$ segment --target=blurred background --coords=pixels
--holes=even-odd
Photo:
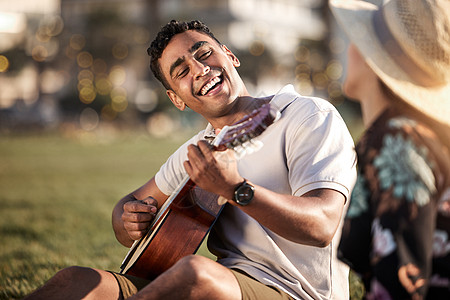
[[[258,96],[276,93],[284,84],[293,83],[298,93],[326,98],[338,108],[353,133],[358,134],[360,126],[359,107],[345,99],[341,90],[341,82],[344,75],[346,43],[344,35],[339,32],[325,0],[87,0],[0,0],[0,134],[33,131],[54,131],[71,136],[112,137],[126,130],[141,130],[152,136],[165,136],[171,133],[204,127],[203,121],[191,112],[179,113],[168,100],[161,85],[154,79],[149,69],[149,59],[146,50],[158,29],[172,19],[186,20],[199,19],[204,21],[221,41],[229,47],[240,58],[242,66],[238,69],[252,94]]]

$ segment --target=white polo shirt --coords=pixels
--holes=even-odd
[[[301,196],[311,190],[325,188],[340,191],[347,199],[356,180],[356,155],[353,141],[343,120],[333,105],[323,99],[301,96],[295,92],[292,86],[288,85],[275,95],[270,102],[282,112],[281,118],[271,126],[258,138],[264,145],[259,151],[242,157],[238,162],[238,168],[241,175],[256,184],[278,193]],[[226,205],[209,235],[208,246],[211,252],[218,256],[218,262],[227,267],[241,269],[262,283],[278,287],[297,299],[348,299],[348,267],[339,261],[336,256],[337,247],[339,242],[342,222],[330,245],[323,248],[308,246],[289,241],[266,228],[235,206]],[[163,193],[170,195],[186,174],[182,163],[187,159],[187,145],[194,143],[213,132],[209,125],[206,130],[202,131],[179,148],[165,163],[155,177],[157,186]],[[277,218],[275,210],[272,215]]]

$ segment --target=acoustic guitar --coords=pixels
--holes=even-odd
[[[134,242],[122,264],[120,273],[149,279],[153,279],[175,264],[181,258],[196,252],[218,217],[226,200],[220,198],[216,195],[201,189],[188,176],[180,183],[175,191],[165,202],[156,215],[149,228],[148,232],[140,239]],[[263,144],[253,139],[262,133],[269,126],[279,118],[280,113],[266,103],[233,125],[225,126],[211,144],[217,149],[224,146],[230,149],[234,149],[238,157],[242,156],[249,152],[257,150]]]

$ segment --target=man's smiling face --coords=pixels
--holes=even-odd
[[[205,34],[191,30],[175,35],[170,41],[159,60],[162,72],[171,88],[167,93],[169,97],[176,107],[182,110],[187,106],[205,117],[206,119],[219,117],[229,111],[233,102],[243,91],[243,84],[235,68],[240,65],[239,61],[230,50]]]

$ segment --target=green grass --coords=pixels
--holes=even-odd
[[[113,206],[123,196],[141,185],[151,178],[165,160],[185,139],[181,138],[172,140],[152,139],[144,135],[133,134],[112,140],[95,139],[91,137],[81,139],[65,138],[55,135],[21,136],[0,136],[0,299],[16,299],[22,297],[43,284],[60,269],[73,265],[77,265],[117,271],[128,250],[116,241],[111,226],[111,214]],[[351,275],[352,299],[360,299],[361,285],[355,277]],[[210,256],[206,248],[202,247],[199,254]]]
[[[161,164],[183,141],[182,139],[171,140],[151,139],[146,135],[135,135],[107,141],[92,139],[68,139],[53,135],[25,136],[16,137],[0,136],[0,299],[9,299],[20,298],[40,286],[60,269],[73,264],[117,271],[128,250],[116,241],[111,226],[111,214],[113,206],[123,196],[146,182],[159,168]]]

